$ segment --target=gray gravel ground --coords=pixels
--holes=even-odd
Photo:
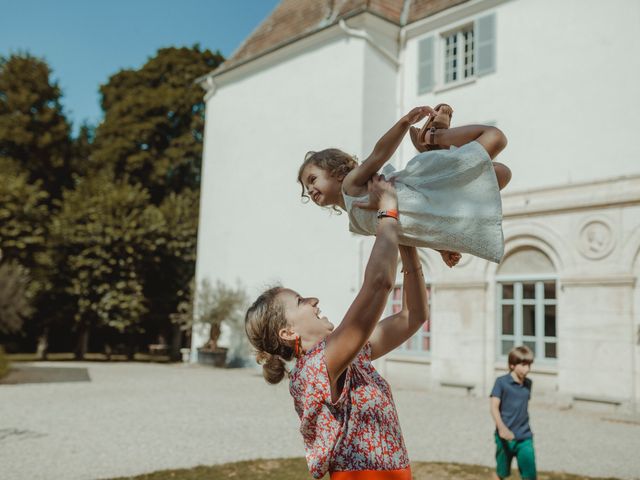
[[[224,370],[192,365],[171,365],[128,363],[49,363],[37,364],[45,366],[88,368],[92,382],[0,385],[0,479],[92,480],[169,469],[257,458],[303,456],[302,442],[297,430],[297,419],[285,383],[274,387],[265,384],[257,370]],[[539,468],[595,476],[613,476],[628,479],[640,479],[640,423],[603,420],[603,415],[592,412],[559,410],[555,407],[534,404],[530,407]],[[493,458],[492,427],[486,399],[398,389],[394,393],[411,460],[444,461],[492,465]]]

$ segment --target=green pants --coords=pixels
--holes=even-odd
[[[516,456],[519,471],[523,480],[535,480],[537,477],[533,439],[529,438],[524,440],[512,440],[508,441],[500,438],[495,432],[496,452],[496,473],[502,480],[511,474],[511,467],[512,459]]]

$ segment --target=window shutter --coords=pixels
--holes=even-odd
[[[496,71],[496,17],[495,13],[477,19],[475,27],[477,34],[477,65],[476,72],[479,77]]]
[[[434,37],[430,36],[419,41],[418,46],[418,94],[424,94],[433,90],[435,85],[435,76],[434,41]]]

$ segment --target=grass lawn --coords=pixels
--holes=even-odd
[[[220,480],[224,479],[245,480],[295,480],[312,478],[308,472],[305,460],[301,458],[292,459],[256,460],[206,467],[202,466],[190,469],[172,470],[159,471],[134,477],[121,477],[113,480]],[[482,466],[433,462],[413,462],[412,467],[414,480],[453,480],[490,479],[492,469]],[[539,472],[538,480],[617,480],[612,477],[587,477],[562,473],[550,472]],[[516,471],[510,478],[514,480],[521,480]],[[329,480],[327,475],[324,480]]]

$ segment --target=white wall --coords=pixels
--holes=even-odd
[[[640,144],[629,134],[640,127],[640,90],[637,86],[640,69],[640,38],[636,33],[640,16],[640,2],[633,0],[602,2],[591,0],[536,1],[514,0],[474,15],[463,14],[479,5],[498,2],[473,2],[448,10],[451,21],[442,26],[414,29],[407,46],[405,68],[405,105],[449,103],[454,107],[453,125],[494,121],[509,137],[509,145],[500,158],[512,168],[514,174],[509,191],[640,173]],[[449,89],[441,88],[427,95],[417,96],[417,44],[419,39],[433,33],[437,34],[490,12],[497,13],[497,72],[479,78],[473,83]]]
[[[634,85],[640,68],[639,41],[633,34],[640,14],[640,2],[630,0],[604,4],[593,1],[473,0],[407,28],[408,39],[400,70],[362,39],[348,37],[335,26],[216,78],[218,89],[208,102],[197,275],[230,282],[241,278],[254,298],[268,282],[279,281],[305,295],[319,296],[323,310],[336,324],[355,296],[373,238],[353,237],[347,232],[347,216],[330,215],[313,205],[301,205],[295,176],[306,151],[336,146],[363,158],[394,121],[415,105],[448,102],[454,107],[453,125],[483,122],[496,123],[510,138],[509,148],[499,157],[513,169],[514,178],[504,195],[507,250],[527,245],[543,250],[553,261],[559,276],[558,319],[559,362],[539,373],[538,390],[631,398],[633,378],[640,393],[640,350],[632,331],[638,324],[640,289],[632,280],[640,268],[635,247],[639,240],[637,197],[631,195],[638,178],[572,187],[568,184],[640,173],[640,148],[633,140],[640,123],[640,90]],[[451,271],[442,266],[438,255],[430,251],[428,273],[434,284],[432,351],[422,364],[404,368],[398,361],[380,365],[383,371],[405,380],[422,387],[437,387],[441,380],[475,383],[477,394],[485,395],[504,366],[495,362],[495,266],[473,257]],[[437,88],[434,94],[416,96],[417,41],[423,36],[448,30],[492,11],[497,14],[497,72],[453,88]],[[593,214],[606,218],[616,243],[609,254],[597,259],[584,258],[580,230]],[[351,28],[366,28],[387,50],[394,51],[393,29],[378,19],[356,17],[348,22]],[[406,138],[397,163],[404,164],[416,152]]]
[[[297,172],[306,152],[335,146],[362,157],[363,101],[370,100],[364,92],[366,46],[363,40],[339,36],[309,43],[304,49],[305,54],[279,57],[267,68],[228,73],[228,82],[217,80],[220,86],[207,103],[205,145],[197,267],[197,278],[221,279],[229,283],[239,279],[248,287],[252,300],[269,284],[278,281],[303,295],[320,297],[320,309],[335,323],[339,322],[359,288],[359,244],[348,231],[348,216],[332,214],[312,204],[301,204]],[[370,59],[366,70],[379,72],[381,67]],[[202,339],[194,339],[195,347]]]

